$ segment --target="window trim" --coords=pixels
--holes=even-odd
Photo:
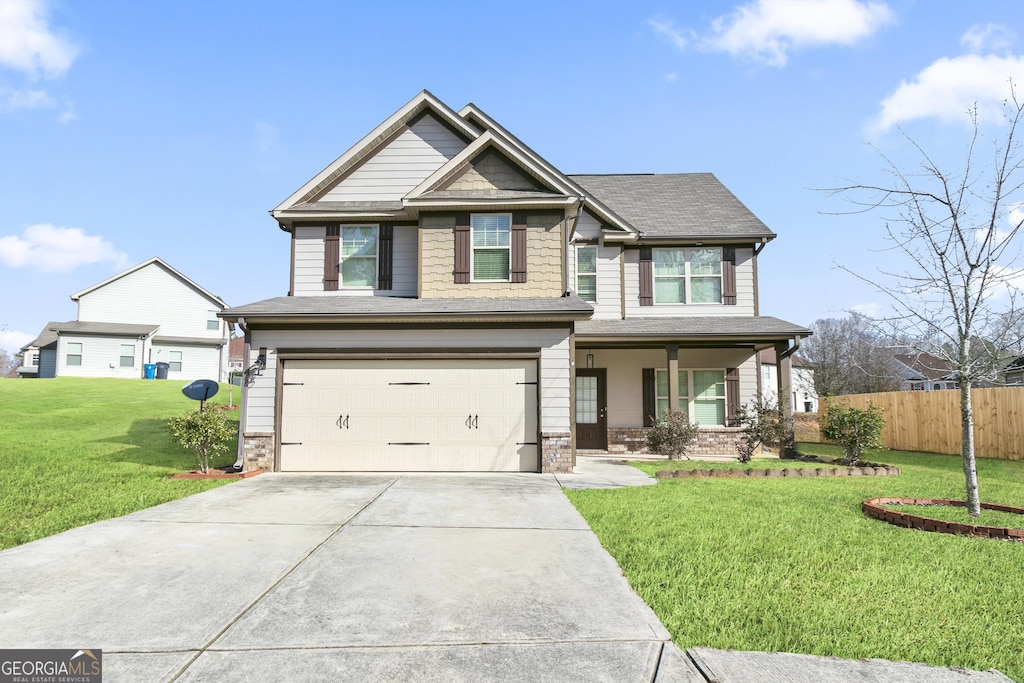
[[[470,213],[469,243],[470,259],[469,267],[470,283],[507,283],[512,282],[512,260],[513,252],[512,248],[513,214],[509,212],[489,212],[485,213]],[[508,218],[508,247],[476,247],[474,237],[476,230],[474,222],[478,216],[503,216]],[[475,276],[475,269],[476,253],[478,248],[482,250],[494,251],[507,250],[508,254],[508,266],[505,278],[494,278],[480,279]]]
[[[339,226],[338,245],[338,289],[351,291],[368,290],[376,290],[379,282],[380,252],[380,224],[343,224]],[[344,264],[347,259],[344,254],[345,248],[345,230],[354,228],[369,228],[373,230],[374,242],[374,253],[373,257],[363,256],[351,256],[347,258],[368,260],[372,258],[374,262],[372,285],[346,285],[344,279]]]
[[[65,366],[81,367],[83,363],[84,349],[84,342],[73,342],[69,341],[65,343]],[[77,346],[79,350],[77,354],[71,352],[71,346]],[[77,358],[77,362],[72,363],[71,360],[72,356]]]
[[[133,368],[136,366],[135,361],[136,356],[134,344],[119,344],[119,367],[124,368]],[[125,348],[130,348],[132,352],[130,356],[125,353]],[[127,360],[131,361],[127,364],[124,362]]]
[[[589,303],[598,303],[599,298],[598,285],[598,245],[590,244],[576,244],[575,272],[576,278],[576,293],[585,301]],[[579,255],[580,251],[584,249],[593,249],[595,253],[593,272],[581,273],[580,266],[581,261]],[[580,280],[580,275],[583,275],[594,278],[594,287],[593,289],[594,295],[592,300],[584,298],[581,293]]]
[[[168,350],[168,371],[181,372],[183,363],[183,352],[179,350]],[[177,360],[173,360],[174,353],[178,355]],[[175,368],[175,363],[179,367]]]
[[[728,379],[729,373],[728,368],[710,367],[685,368],[681,367],[677,371],[687,373],[687,385],[685,389],[680,382],[680,394],[677,398],[681,404],[685,398],[685,409],[688,420],[694,421],[694,402],[699,399],[694,392],[694,377],[696,372],[720,372],[722,376],[723,395],[712,397],[714,400],[721,401],[724,420],[723,424],[700,424],[701,428],[723,428],[729,425]],[[654,368],[655,411],[659,402],[669,398],[658,393],[658,379],[659,373],[668,373],[668,367]],[[700,400],[711,400],[706,397]],[[660,414],[655,417],[660,419]]]
[[[221,322],[217,316],[218,311],[214,310],[208,309],[207,326],[207,331],[220,331],[220,322]]]
[[[724,248],[719,246],[702,246],[698,247],[658,247],[652,249],[651,281],[652,303],[657,306],[700,306],[721,305],[725,304],[725,269],[723,265],[725,257]],[[695,275],[691,272],[691,253],[698,250],[717,250],[719,254],[719,273],[710,275],[703,274]],[[657,272],[655,253],[668,251],[681,251],[683,255],[683,272],[679,274],[658,276]],[[719,300],[715,302],[692,302],[692,296],[693,288],[692,283],[694,279],[707,279],[716,277],[720,283],[719,290]],[[658,280],[676,280],[683,279],[685,297],[683,302],[658,302]]]

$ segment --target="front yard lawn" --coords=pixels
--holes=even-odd
[[[224,481],[170,481],[167,475],[196,468],[196,459],[173,444],[166,427],[168,418],[198,409],[198,404],[182,395],[180,381],[59,378],[0,380],[0,404],[4,420],[0,421],[0,550],[79,526],[125,514],[222,485]],[[228,387],[224,383],[216,397],[207,403],[228,403]],[[234,463],[234,449],[215,466]],[[233,395],[236,405],[240,398],[240,389],[234,386]],[[238,412],[229,413],[237,424]]]
[[[978,669],[997,668],[1019,682],[1024,679],[1024,543],[966,538],[899,528],[862,515],[861,501],[880,496],[954,498],[964,495],[960,457],[892,451],[872,452],[870,460],[900,467],[902,474],[894,477],[790,478],[712,478],[663,480],[655,486],[623,489],[566,491],[642,598],[656,611],[678,645],[805,653],[853,658],[872,657]],[[1024,463],[978,460],[982,500],[1024,506]],[[807,444],[800,448],[804,453],[838,455],[838,448]],[[651,474],[666,467],[664,462],[635,464]],[[719,464],[697,463],[692,467],[711,468]]]

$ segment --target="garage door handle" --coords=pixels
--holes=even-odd
[[[349,415],[340,415],[336,423],[339,428],[344,429],[349,429]]]
[[[478,429],[478,415],[470,414],[464,424],[470,429]]]

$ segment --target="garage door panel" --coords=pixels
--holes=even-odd
[[[284,371],[281,468],[287,470],[352,471],[537,471],[537,362],[520,360],[397,359],[385,361],[287,361]]]

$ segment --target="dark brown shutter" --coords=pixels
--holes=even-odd
[[[527,221],[526,214],[513,214],[511,234],[511,283],[523,283],[527,281],[527,253],[526,249],[527,239]]]
[[[736,421],[740,406],[740,394],[739,371],[737,368],[728,368],[726,372],[725,382],[726,386],[726,424],[729,426],[737,426]]]
[[[386,223],[379,225],[378,256],[378,289],[383,290],[392,290],[393,286],[393,225]]]
[[[469,213],[460,213],[456,215],[455,236],[455,259],[454,280],[456,284],[470,283],[471,242],[470,219]]]
[[[736,305],[737,301],[735,265],[736,255],[736,249],[733,247],[724,247],[723,252],[722,275],[722,303],[726,305]]]
[[[655,369],[651,368],[644,368],[642,371],[642,396],[643,418],[643,426],[650,427],[654,425],[656,419],[657,405],[655,374]]]
[[[324,253],[324,291],[335,291],[339,289],[340,247],[340,226],[336,224],[326,226],[325,246]]]
[[[653,276],[652,249],[649,247],[641,247],[639,259],[639,304],[642,306],[653,306]]]

